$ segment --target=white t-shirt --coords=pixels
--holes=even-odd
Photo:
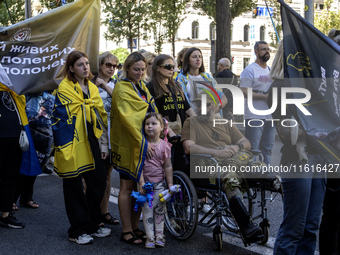
[[[100,96],[102,98],[104,106],[105,111],[107,112],[108,116],[110,115],[111,103],[112,99],[110,95],[106,92],[106,90],[100,87],[98,87]],[[113,89],[114,89],[115,84],[114,80],[110,79],[110,81],[105,85],[107,85]]]
[[[204,81],[204,79],[201,75],[195,76],[188,74],[189,80],[188,78],[187,90],[189,94],[190,101],[194,100],[196,96],[194,91],[194,87],[193,82],[196,81]]]
[[[264,94],[267,93],[271,85],[272,81],[269,76],[270,69],[269,67],[263,68],[254,62],[246,67],[240,76],[240,87],[252,87],[254,93],[260,93]],[[247,98],[245,98],[245,108],[244,119],[272,119],[272,115],[256,115],[250,112],[248,107]],[[253,103],[254,108],[258,110],[268,110],[267,100],[255,100],[254,98]]]

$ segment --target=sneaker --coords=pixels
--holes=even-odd
[[[250,222],[245,226],[240,228],[241,232],[245,239],[251,239],[256,237],[262,234],[262,230],[261,229],[257,224]]]
[[[21,229],[25,227],[25,224],[17,220],[16,217],[13,216],[13,213],[9,213],[9,215],[7,217],[3,218],[0,216],[0,222],[3,226],[16,229]]]
[[[203,213],[207,214],[211,209],[211,206],[208,204],[204,204],[202,209]],[[214,212],[214,210],[213,210],[209,213],[213,214]]]
[[[90,234],[90,236],[101,237],[105,237],[110,235],[111,231],[111,229],[102,227],[100,227],[97,231],[97,232]]]
[[[145,243],[145,248],[155,248],[155,242],[154,238],[147,238],[146,242]]]
[[[93,243],[94,239],[89,235],[85,234],[82,235],[77,237],[78,238],[73,238],[69,237],[69,241],[74,242],[78,244],[89,244]]]
[[[165,238],[161,235],[159,236],[157,236],[156,239],[155,245],[160,247],[164,247],[165,245]]]
[[[48,163],[52,164],[53,166],[54,162],[54,156],[50,156],[52,157],[49,157]]]

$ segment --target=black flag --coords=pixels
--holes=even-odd
[[[303,105],[312,115],[307,115],[299,109],[295,108],[295,116],[306,132],[318,151],[324,158],[333,167],[334,172],[340,172],[339,166],[340,160],[340,84],[339,80],[340,68],[340,46],[322,33],[298,14],[281,0],[277,0],[281,3],[281,13],[284,39],[283,37],[285,64],[285,79],[289,79],[289,86],[294,87],[307,89],[311,94],[311,98],[309,102]]]

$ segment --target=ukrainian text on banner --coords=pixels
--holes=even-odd
[[[322,155],[329,164],[340,164],[340,86],[339,82],[340,64],[340,47],[334,42],[314,27],[288,6],[280,0],[281,6],[281,13],[284,38],[283,37],[285,64],[285,79],[288,86],[307,89],[311,94],[311,98],[308,103],[303,105],[312,115],[307,115],[300,110],[296,108],[292,110],[295,116],[320,154]]]
[[[74,50],[79,50],[84,52],[88,55],[92,72],[96,72],[98,64],[100,20],[100,0],[78,0],[78,1],[68,4],[5,28],[0,28],[0,82],[19,94],[33,93],[53,89],[57,87],[57,81],[62,78],[62,68],[65,64],[67,55]]]

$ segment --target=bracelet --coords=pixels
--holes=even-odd
[[[238,143],[240,144],[236,144],[238,145],[240,150],[244,149],[244,147],[242,143]]]

